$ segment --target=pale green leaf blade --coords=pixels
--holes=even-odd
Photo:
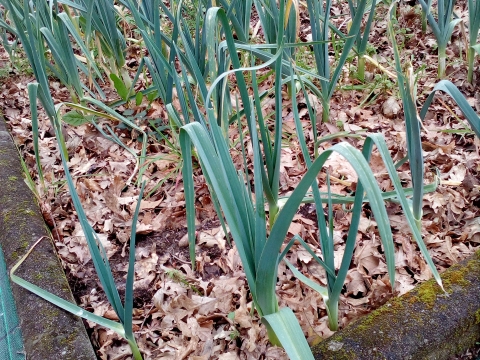
[[[291,360],[313,360],[314,358],[301,328],[296,317],[290,308],[283,308],[272,314],[266,315],[262,318],[262,322],[266,325],[268,329],[274,332],[279,341]]]

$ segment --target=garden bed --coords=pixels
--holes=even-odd
[[[140,189],[135,157],[129,149],[138,156],[144,137],[148,135],[143,179],[147,182],[138,220],[133,308],[133,328],[140,348],[146,358],[286,359],[285,351],[269,344],[266,330],[253,307],[252,298],[236,244],[225,232],[218,218],[206,179],[195,157],[194,172],[196,243],[196,269],[192,270],[187,235],[186,201],[181,169],[182,159],[177,129],[162,100],[147,101],[147,94],[140,103],[116,106],[115,111],[134,123],[138,130],[107,117],[95,118],[105,131],[107,123],[121,142],[111,141],[89,122],[75,127],[64,121],[61,128],[69,158],[68,168],[89,222],[97,233],[109,259],[121,300],[125,300],[130,231]],[[330,121],[321,122],[322,107],[318,98],[300,93],[293,99],[288,94],[289,88],[282,87],[279,195],[291,195],[308,170],[296,129],[295,110],[299,113],[308,150],[313,153],[315,139],[325,139],[317,147],[321,154],[341,142],[359,149],[365,144],[365,134],[375,133],[384,135],[390,156],[397,164],[407,153],[405,121],[394,73],[392,46],[387,34],[388,5],[380,3],[377,7],[367,50],[377,64],[367,63],[364,82],[357,79],[357,58],[351,55],[342,69],[342,75],[330,102]],[[440,183],[435,190],[423,196],[422,238],[439,273],[474,254],[480,241],[479,203],[480,165],[477,139],[466,123],[456,103],[447,95],[438,93],[424,120],[421,136],[426,184]],[[37,196],[77,301],[86,310],[113,320],[119,320],[102,290],[94,269],[82,229],[68,191],[54,128],[39,105],[38,153],[43,171],[43,185],[38,174],[27,84],[35,80],[25,62],[25,55],[20,49],[12,65],[3,49],[1,55],[2,70],[0,94],[1,107],[28,169],[27,183]],[[382,244],[370,203],[363,206],[353,256],[340,297],[339,322],[341,328],[382,306],[395,296],[404,294],[432,277],[432,273],[414,241],[400,204],[386,201],[393,238],[395,283],[392,291]],[[420,7],[402,4],[396,13],[396,39],[404,62],[411,61],[415,73],[419,109],[437,82],[437,46],[431,31],[422,32]],[[293,310],[308,341],[312,344],[332,335],[322,296],[298,280],[282,261],[279,266],[276,290],[280,304]],[[478,82],[468,83],[463,34],[458,25],[449,44],[446,76],[462,93],[472,107],[478,110]],[[317,255],[322,256],[314,204],[302,204],[288,230],[288,239],[299,234]],[[323,209],[333,220],[333,246],[335,271],[340,268],[352,217],[350,205],[334,204]],[[129,345],[111,330],[87,321],[89,335],[101,359],[128,357]],[[334,153],[327,162],[331,193],[354,196],[359,177],[342,157]],[[253,154],[246,122],[240,127],[235,123],[224,129],[229,138],[230,152],[235,169],[253,169]],[[326,273],[305,249],[296,243],[287,256],[288,261],[317,283],[326,285]],[[393,191],[393,184],[376,150],[370,159],[370,167],[382,191]],[[142,56],[147,55],[145,48],[132,41],[127,48],[125,70],[133,80]],[[50,75],[50,91],[56,104],[71,101],[71,91],[57,79]],[[274,129],[275,96],[264,97],[261,110],[269,130]],[[334,24],[344,31],[348,18],[348,4],[335,4],[332,10]],[[298,47],[297,62],[300,67],[314,68],[311,46]],[[120,91],[104,75],[105,105],[117,101]],[[265,68],[257,71],[261,89],[271,89],[276,75]],[[300,21],[301,41],[307,40],[311,31],[308,12],[301,6]],[[412,187],[409,162],[397,167],[403,187]],[[135,86],[135,92],[147,89],[152,81],[150,70],[144,70]],[[118,20],[127,34],[139,37],[135,22],[127,17]],[[185,19],[194,24],[197,8],[186,1]],[[329,55],[332,64],[338,61],[342,45],[331,44]],[[320,190],[328,192],[326,170],[317,177]],[[466,2],[457,2],[457,14],[466,19]],[[260,26],[252,42],[262,42],[265,36]],[[183,110],[179,98],[174,97],[172,104],[177,111]],[[252,14],[252,30],[258,23],[258,14]],[[308,109],[311,104],[318,117],[311,119]],[[238,89],[232,84],[232,103]],[[182,68],[177,60],[175,66],[178,72]],[[74,109],[67,103],[62,109]]]

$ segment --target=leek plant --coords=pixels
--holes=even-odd
[[[254,0],[256,9],[264,34],[265,39],[267,44],[277,44],[280,42],[295,44],[297,39],[300,25],[299,10],[299,0],[286,0],[284,4],[279,7],[276,0]],[[291,59],[295,59],[296,49],[295,45],[283,48],[282,55],[287,62]],[[287,82],[287,91],[290,97],[296,96],[296,87]],[[278,47],[270,47],[269,52],[273,57],[278,52]],[[285,77],[285,71],[289,68],[284,66],[283,72]],[[281,30],[283,39],[279,38]],[[284,9],[280,9],[283,5]]]
[[[422,27],[422,32],[425,33],[426,33],[427,25],[427,20],[426,16],[427,12],[426,11],[422,11],[421,19]],[[427,3],[427,9],[431,9],[432,1],[433,0],[427,0],[426,5]]]
[[[132,325],[135,246],[136,222],[140,205],[139,201],[133,218],[130,246],[129,264],[127,277],[125,302],[122,304],[105,252],[83,209],[68,168],[66,148],[62,133],[61,118],[59,111],[59,106],[55,105],[49,90],[49,85],[46,70],[46,61],[39,51],[43,45],[43,39],[38,37],[32,22],[22,20],[29,17],[29,0],[24,0],[22,12],[15,11],[13,4],[6,2],[6,7],[11,13],[11,18],[17,29],[25,24],[26,31],[18,31],[17,33],[36,77],[37,83],[33,83],[28,87],[31,110],[36,108],[38,98],[43,106],[50,121],[60,148],[60,154],[69,190],[72,197],[73,203],[86,238],[95,268],[107,297],[121,323],[114,322],[95,315],[78,307],[35,286],[18,277],[14,273],[25,257],[12,269],[11,276],[13,281],[47,300],[72,313],[110,328],[127,339],[135,359],[140,360],[142,357],[135,340]],[[36,111],[32,110],[32,116],[36,118]],[[143,186],[139,196],[143,196]]]
[[[206,111],[209,119],[207,128],[199,122],[191,122],[181,128],[180,139],[184,159],[183,172],[189,227],[194,227],[194,195],[191,156],[191,144],[194,145],[206,179],[212,191],[217,197],[240,255],[254,303],[258,312],[268,329],[270,340],[275,344],[281,344],[292,359],[307,359],[312,357],[307,354],[308,347],[290,309],[279,309],[275,289],[279,261],[285,256],[286,252],[280,252],[290,224],[308,189],[314,184],[319,171],[333,151],[340,153],[355,169],[359,176],[351,225],[348,236],[347,247],[340,270],[337,275],[328,263],[333,264],[333,234],[330,221],[329,231],[325,224],[325,219],[319,221],[327,249],[322,249],[324,260],[316,259],[327,271],[327,287],[314,286],[320,293],[326,302],[330,325],[335,330],[338,326],[338,302],[351,261],[360,218],[362,204],[365,190],[376,219],[387,259],[391,283],[394,284],[394,260],[392,235],[381,192],[368,165],[368,160],[374,140],[381,146],[382,157],[390,161],[387,165],[396,186],[397,196],[405,211],[415,237],[421,246],[423,254],[428,257],[428,253],[421,240],[421,235],[408,208],[408,203],[401,189],[401,184],[385,144],[372,135],[365,145],[363,154],[346,143],[341,143],[320,154],[318,158],[310,164],[309,169],[279,212],[269,232],[264,207],[264,191],[262,177],[264,166],[261,156],[260,145],[254,112],[246,118],[253,130],[250,134],[254,157],[253,176],[241,171],[237,171],[229,152],[228,145],[215,119],[215,113],[211,107]],[[440,279],[431,260],[426,258],[440,284]],[[255,183],[255,192],[250,194],[250,183]],[[304,280],[298,271],[293,271],[295,275]],[[322,219],[323,211],[317,214]],[[327,260],[326,251],[331,255]],[[313,187],[313,192],[319,188]]]
[[[277,215],[269,235],[267,231],[267,221],[265,213],[262,174],[264,166],[260,158],[260,145],[255,124],[251,123],[250,127],[255,130],[250,134],[254,153],[254,170],[253,179],[241,172],[237,172],[229,153],[228,146],[210,108],[207,115],[211,118],[208,129],[198,122],[192,122],[182,127],[180,134],[180,139],[184,161],[183,173],[186,201],[192,205],[194,197],[191,158],[191,143],[195,146],[204,174],[212,192],[216,194],[238,250],[257,311],[267,326],[270,340],[275,344],[281,344],[292,359],[302,359],[313,358],[305,353],[308,349],[306,342],[291,310],[287,309],[279,310],[275,289],[277,279],[278,263],[281,259],[279,254],[290,224],[306,192],[314,182],[323,165],[333,151],[339,152],[355,167],[360,179],[355,202],[359,213],[363,199],[363,183],[368,194],[371,206],[379,225],[379,229],[389,265],[391,278],[393,284],[394,270],[393,242],[386,211],[380,191],[366,160],[360,152],[346,143],[337,144],[321,154],[311,165],[308,171]],[[342,287],[337,283],[336,295],[327,304],[333,322],[338,321],[338,300]],[[352,224],[349,237],[354,240],[359,222],[358,216],[356,224]],[[189,222],[194,222],[194,208],[188,205],[187,210]],[[329,276],[336,278],[332,267],[321,261]],[[252,179],[255,186],[255,191],[252,195],[248,189]],[[351,261],[345,261],[343,268],[347,270]],[[249,121],[254,121],[254,114],[250,114]],[[324,292],[323,297],[328,299],[328,295]],[[334,262],[331,257],[328,262]]]
[[[323,259],[313,256],[324,268],[327,274],[327,286],[314,285],[290,265],[294,274],[320,292],[326,303],[330,327],[334,329],[338,328],[338,304],[344,281],[352,259],[365,192],[377,222],[388,265],[390,280],[393,287],[395,270],[392,236],[383,196],[368,164],[373,142],[379,148],[395,187],[395,196],[402,205],[415,238],[437,281],[442,283],[423,242],[384,141],[376,135],[368,136],[362,153],[346,143],[336,144],[311,161],[304,140],[300,140],[308,170],[291,195],[279,206],[279,173],[281,133],[281,113],[276,113],[273,142],[261,113],[261,105],[255,71],[270,64],[241,69],[238,57],[230,56],[234,70],[222,73],[213,83],[212,87],[221,84],[221,80],[233,72],[236,78],[248,127],[253,154],[253,174],[248,172],[246,164],[243,171],[237,170],[230,155],[228,142],[217,119],[218,114],[209,100],[215,89],[201,95],[205,101],[206,117],[194,101],[192,113],[201,120],[186,121],[180,130],[180,141],[183,159],[183,174],[190,248],[195,249],[195,215],[192,162],[192,144],[195,149],[208,185],[218,201],[221,212],[218,217],[225,217],[241,259],[256,309],[267,327],[270,340],[275,344],[281,344],[292,359],[312,359],[307,344],[291,310],[287,308],[279,309],[275,289],[279,262],[283,260],[291,245],[281,252],[289,226],[299,206],[304,200],[307,190],[311,188],[316,203]],[[323,213],[322,202],[316,181],[317,175],[332,152],[338,152],[354,167],[359,177],[354,203],[354,212],[347,240],[347,249],[338,274],[334,269],[332,218],[327,222]],[[224,30],[226,45],[230,53],[236,53],[237,49],[229,28],[226,13],[222,9],[212,8],[207,13],[207,22],[220,22]],[[280,98],[276,110],[281,108],[281,77],[283,61],[281,54],[283,44],[279,42],[277,56],[270,60],[275,62],[276,79],[275,96]],[[299,137],[303,139],[298,109],[293,98],[292,107]],[[246,71],[251,72],[253,94],[250,98],[244,77]],[[176,123],[182,123],[176,110],[169,104],[167,110]],[[301,81],[290,67],[290,76],[285,81]],[[191,97],[192,89],[186,85],[187,97]],[[268,218],[265,211],[265,199],[269,206]],[[280,15],[284,10],[284,2],[280,2]],[[295,236],[294,241],[298,240],[305,246],[302,240]],[[277,39],[282,39],[281,29]],[[252,193],[250,184],[256,187]]]
[[[55,62],[54,65],[47,61],[47,66],[58,79],[67,87],[74,102],[79,102],[79,99],[83,97],[85,92],[94,97],[94,94],[88,87],[83,84],[80,78],[79,69],[89,78],[101,96],[105,98],[104,94],[97,82],[94,78],[101,78],[101,74],[95,64],[93,58],[84,46],[82,40],[76,41],[84,48],[84,53],[89,60],[91,65],[90,67],[94,73],[91,73],[79,59],[75,56],[67,28],[66,23],[68,24],[70,20],[65,13],[59,15],[59,10],[57,7],[56,11],[51,13],[51,28],[44,26],[39,28],[46,42],[48,48]],[[39,8],[48,9],[48,5],[43,1],[38,1]]]
[[[358,58],[358,63],[357,76],[360,81],[365,81],[365,67],[366,61],[365,56],[368,43],[368,39],[375,12],[376,4],[376,0],[370,0],[371,2],[369,13],[365,24],[363,28],[363,31],[359,31],[357,34],[355,51],[356,51]],[[357,11],[357,5],[356,1],[352,0],[348,0],[348,3],[352,20],[355,16]],[[368,8],[366,5],[366,11]]]
[[[445,76],[446,64],[446,48],[455,27],[462,19],[452,19],[453,9],[455,4],[455,0],[437,0],[437,18],[436,20],[431,11],[431,1],[418,0],[431,28],[437,42],[438,50],[438,74],[439,78],[443,78]]]
[[[256,9],[264,32],[266,43],[273,44],[277,43],[281,28],[284,28],[283,33],[285,36],[285,43],[296,43],[299,23],[299,7],[298,0],[286,0],[285,9],[282,11],[275,0],[254,0]],[[294,49],[296,48],[292,47],[287,49],[285,54],[286,58],[294,58]],[[272,54],[276,54],[276,48],[271,49]]]
[[[480,52],[480,45],[477,41],[478,33],[480,29],[480,1],[476,0],[468,0],[468,9],[469,19],[468,23],[469,35],[469,45],[467,53],[468,72],[467,77],[468,81],[473,84],[473,75],[474,61],[476,54]]]
[[[17,29],[14,30],[12,27],[4,22],[0,22],[0,26],[9,32],[26,31],[26,21],[31,22],[33,30],[39,38],[38,47],[44,51],[41,53],[46,55],[46,65],[55,77],[68,89],[73,101],[77,102],[87,93],[91,96],[96,95],[90,90],[91,84],[102,98],[106,98],[96,79],[101,79],[101,75],[91,54],[84,43],[72,19],[64,12],[60,12],[59,6],[56,0],[50,4],[48,2],[36,0],[30,3],[29,12],[29,17],[20,17],[23,21],[16,24]],[[90,68],[87,68],[80,59],[80,57],[74,54],[73,44],[71,42],[70,35],[74,38],[76,43],[82,51],[85,60],[90,64]],[[23,13],[23,4],[19,2],[11,2],[12,7],[19,14]],[[86,86],[80,79],[80,72],[84,74],[89,80],[90,86]],[[45,46],[40,43],[40,33],[45,42]],[[52,63],[47,55],[48,52],[51,53]],[[1,4],[5,5],[6,0],[0,0]],[[79,9],[84,9],[80,6],[74,5]],[[3,45],[8,48],[8,43]]]
[[[253,0],[219,0],[219,2],[226,12],[226,14],[230,21],[239,41],[247,42],[250,37],[250,25],[251,15]]]
[[[277,37],[279,29],[279,25],[281,24],[283,19],[280,16],[279,12],[279,8],[276,0],[254,0],[255,5],[263,31],[265,40],[266,43],[273,44],[277,43]],[[273,53],[276,51],[272,48],[271,52]]]
[[[171,103],[175,86],[180,86],[175,81],[176,70],[174,64],[177,58],[184,65],[190,74],[195,73],[201,81],[197,86],[204,86],[204,80],[208,75],[206,55],[206,33],[200,20],[203,11],[198,12],[193,37],[183,17],[183,1],[172,1],[169,9],[161,0],[154,0],[150,2],[135,0],[120,0],[121,4],[131,11],[149,54],[144,60],[146,66],[151,74],[153,85],[162,101],[166,104]],[[165,16],[172,23],[173,27],[171,35],[167,35],[162,29],[161,22],[161,16]],[[186,78],[185,84],[189,83],[192,78]]]
[[[156,0],[149,2],[129,0],[125,0],[121,2],[132,14],[135,20],[137,26],[142,35],[145,45],[149,52],[150,58],[144,58],[143,60],[151,75],[153,84],[157,94],[163,101],[171,102],[171,87],[167,85],[172,83],[168,75],[171,70],[171,63],[174,57],[174,53],[169,57],[164,47],[166,36],[161,30],[160,21],[160,6],[163,2]],[[167,9],[169,18],[174,17]],[[177,28],[174,26],[173,34],[177,33]]]
[[[4,48],[6,50],[10,60],[13,66],[15,66],[15,53],[17,48],[18,42],[16,34],[16,30],[8,22],[8,11],[1,13],[0,22],[0,43]],[[9,41],[8,38],[7,33],[11,33],[14,37],[13,41]],[[0,0],[0,4],[2,3]]]
[[[361,31],[361,24],[365,10],[367,0],[359,0],[356,7],[354,16],[344,44],[342,53],[337,62],[335,70],[331,76],[331,68],[328,53],[328,45],[330,38],[329,23],[332,0],[327,0],[324,8],[322,0],[306,0],[309,14],[312,33],[312,38],[315,44],[313,46],[317,72],[324,79],[320,81],[321,86],[322,120],[325,122],[329,120],[329,103],[337,84],[348,56],[355,43],[357,36]]]
[[[390,8],[388,26],[388,32],[393,46],[398,86],[403,105],[406,129],[406,133],[407,153],[409,161],[412,179],[413,191],[413,195],[411,203],[411,207],[418,229],[421,229],[422,210],[424,190],[424,166],[422,144],[420,129],[420,121],[416,107],[416,90],[415,81],[411,64],[407,65],[407,76],[404,75],[395,36],[392,17],[397,3],[394,1]]]
[[[79,28],[84,32],[85,41],[92,49],[96,49],[100,61],[100,65],[110,79],[117,77],[122,79],[128,89],[131,85],[131,81],[127,69],[124,68],[125,62],[126,42],[123,35],[117,26],[117,12],[114,6],[114,0],[75,0],[76,3],[82,6],[82,11],[72,7],[78,18]],[[64,4],[67,15],[69,10]]]
[[[283,47],[279,48],[280,43],[289,43],[294,44],[297,38],[299,22],[298,0],[283,0],[279,2],[272,0],[253,0],[264,32],[264,36],[268,46],[257,46],[245,43],[244,36],[238,36],[240,30],[236,24],[238,20],[229,13],[234,4],[237,8],[239,1],[232,1],[230,6],[226,8],[226,17],[232,25],[228,27],[233,29],[237,33],[237,50],[246,50],[245,54],[246,62],[252,61],[256,58],[266,61],[270,64],[276,63],[277,56],[282,56],[285,61],[277,65],[282,67],[282,71],[273,71],[280,76],[275,81],[276,85],[282,83],[282,77],[288,76],[288,61],[295,56],[295,46]],[[234,110],[229,95],[230,91],[227,79],[217,77],[218,75],[228,70],[232,61],[224,43],[216,40],[222,37],[215,32],[216,24],[207,17],[205,24],[206,39],[209,63],[208,67],[210,80],[220,79],[219,87],[213,87],[213,106],[217,113],[218,124],[222,123],[225,135],[229,124],[229,118]],[[289,94],[293,95],[293,90],[290,86],[290,82],[286,82]],[[252,1],[245,3],[245,7],[252,7]],[[226,34],[226,26],[221,33]],[[226,6],[225,1],[220,2]]]
[[[282,86],[293,84],[285,76],[284,44],[285,34],[284,30],[288,27],[288,23],[281,23],[277,35],[276,54],[260,67],[270,65],[274,68],[275,79],[273,92],[275,96],[275,105],[274,130],[272,136],[267,129],[266,120],[261,111],[261,96],[258,89],[257,78],[253,75],[251,76],[253,93],[254,109],[250,104],[249,92],[244,77],[236,73],[237,85],[240,93],[245,115],[249,117],[253,110],[258,118],[258,125],[261,129],[260,135],[263,146],[263,155],[267,165],[262,174],[263,185],[269,208],[269,222],[272,227],[279,209],[278,203],[282,130]],[[225,94],[225,87],[220,95],[215,88],[223,87],[229,66],[226,60],[227,56],[222,52],[216,57],[210,55],[215,53],[215,45],[214,36],[219,20],[222,24],[228,50],[230,54],[236,54],[237,50],[226,16],[219,8],[212,8],[207,13],[206,21],[207,45],[209,57],[209,69],[218,68],[218,72],[212,72],[212,76],[222,74],[213,82],[208,94],[201,96],[208,105],[212,94],[218,100],[217,105],[224,106],[222,99],[230,98],[230,94]],[[217,123],[222,125],[225,134],[227,134],[229,122],[225,120],[225,109],[216,112]],[[279,2],[279,18],[286,18],[285,12],[290,0]],[[241,69],[241,64],[236,56],[229,56],[230,60],[234,69]],[[250,132],[255,131],[251,127],[252,123],[247,123]],[[202,119],[197,116],[196,121],[205,123]],[[213,118],[207,117],[207,124]],[[216,103],[214,101],[211,107],[215,108]],[[255,61],[254,55],[251,62]],[[220,65],[218,67],[215,58]]]
[[[71,112],[62,119],[66,122],[71,122],[73,116],[76,125],[90,121],[96,126],[95,115],[124,123],[145,135],[144,131],[133,123],[120,116],[102,103],[93,98],[94,94],[87,85],[82,82],[79,71],[83,72],[93,84],[101,97],[106,98],[98,83],[92,78],[101,76],[93,58],[83,41],[71,17],[65,12],[60,12],[57,1],[53,1],[50,6],[46,1],[36,0],[27,7],[19,2],[10,2],[10,14],[18,14],[18,20],[12,19],[18,33],[23,32],[30,34],[34,51],[40,54],[46,54],[48,49],[55,63],[51,63],[48,57],[43,56],[43,63],[69,90],[73,103],[68,104],[81,112]],[[111,136],[106,136],[126,149],[135,157],[136,167],[127,183],[129,183],[139,170],[140,178],[144,170],[141,166],[145,160],[146,142],[146,136],[143,137],[142,151],[139,157],[134,150],[126,147],[110,130]],[[41,168],[38,144],[38,124],[34,115],[32,119],[33,143],[40,181],[44,185],[43,173]],[[93,73],[89,71],[75,55],[69,35],[73,38],[89,62]],[[96,112],[85,105],[91,104],[101,108],[108,114]],[[78,11],[85,9],[81,6],[72,3],[71,6],[76,6]],[[84,96],[85,92],[92,97]]]
[[[209,20],[207,16],[202,16],[204,21],[198,20],[204,11],[199,12],[195,26],[193,38],[182,14],[183,10],[183,1],[172,1],[170,7],[157,0],[148,3],[136,0],[121,0],[120,3],[131,11],[149,52],[149,57],[144,59],[146,65],[152,77],[153,84],[163,102],[167,104],[172,101],[173,87],[180,88],[192,85],[198,88],[194,95],[185,97],[182,91],[177,92],[183,115],[188,114],[193,111],[193,115],[196,121],[201,121],[194,107],[188,104],[198,101],[204,101],[207,84],[217,78],[219,74],[228,70],[232,60],[227,52],[224,42],[219,41],[225,32],[224,28],[217,33],[216,24],[212,24],[207,27]],[[234,0],[230,2],[222,0],[221,4],[226,7],[226,15],[230,23],[238,38],[237,50],[245,50],[245,54],[251,54],[256,58],[274,64],[277,44],[270,44],[266,46],[253,46],[240,41],[248,35],[239,35],[247,30],[246,25],[247,19],[240,16],[240,9],[250,9],[249,4]],[[218,114],[218,121],[223,124],[225,130],[232,118],[233,107],[231,102],[229,85],[225,78],[219,86],[219,91],[215,86],[212,100],[214,108]],[[287,25],[287,38],[295,40],[295,31],[291,30],[290,22],[285,22],[298,12],[294,11],[296,1],[288,0],[286,5],[290,4],[290,16],[282,15],[285,21],[276,21],[283,26]],[[163,13],[173,26],[170,36],[161,30],[160,17]],[[181,68],[185,68],[188,72],[182,72],[182,77],[177,77],[174,64],[176,58]],[[289,75],[287,55],[282,63],[282,77]],[[174,126],[181,126],[190,116],[178,116],[181,123]],[[315,84],[305,78],[307,86],[316,90]],[[308,76],[319,77],[303,69],[298,69]],[[207,14],[210,7],[209,2],[205,1],[204,4]],[[267,96],[267,92],[262,92],[261,97]],[[283,48],[290,50],[294,45]],[[270,50],[265,52],[261,47]],[[242,22],[246,27],[241,27]]]

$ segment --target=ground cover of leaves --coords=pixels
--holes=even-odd
[[[196,270],[192,272],[188,250],[179,147],[171,133],[165,132],[174,145],[150,136],[148,152],[148,165],[144,176],[148,181],[139,219],[135,271],[134,329],[141,349],[147,359],[287,359],[283,350],[269,345],[264,328],[252,308],[251,299],[235,245],[227,240],[214,210],[208,189],[197,165],[195,181],[197,220],[197,251]],[[441,182],[436,191],[424,196],[423,237],[440,272],[473,253],[480,243],[479,190],[480,161],[478,140],[465,130],[465,123],[460,111],[447,96],[439,94],[427,114],[422,135],[427,184],[433,182],[438,169]],[[14,68],[3,50],[0,55],[0,67],[4,75],[0,80],[0,106],[36,185],[40,206],[53,237],[78,303],[88,310],[111,319],[115,318],[96,277],[82,232],[67,190],[54,133],[40,107],[40,155],[46,181],[45,189],[39,184],[33,151],[30,111],[26,86],[34,78],[25,67],[22,72]],[[63,128],[70,158],[69,167],[88,217],[106,249],[121,295],[125,282],[131,218],[140,188],[127,182],[135,166],[135,160],[127,151],[106,139],[90,125]],[[385,303],[390,297],[403,294],[432,275],[412,239],[399,205],[388,203],[388,209],[395,242],[396,283],[392,292],[374,220],[365,204],[357,240],[357,245],[340,304],[340,319],[343,326]],[[331,122],[317,124],[320,137],[342,131],[383,133],[393,158],[397,161],[406,155],[405,132],[402,110],[394,80],[374,66],[368,64],[366,85],[354,78],[356,60],[352,57],[331,103]],[[421,31],[419,7],[400,6],[397,38],[404,59],[410,59],[418,77],[418,94],[420,105],[436,83],[437,62],[435,41],[429,29],[425,35]],[[281,263],[277,291],[281,306],[288,305],[296,314],[310,343],[329,336],[325,307],[319,294],[301,283]],[[281,192],[287,195],[296,185],[306,170],[296,138],[290,101],[286,95],[283,106],[284,146],[282,151]],[[449,56],[447,78],[456,84],[478,112],[480,104],[475,96],[479,88],[466,83],[465,46],[461,28],[457,26],[447,50]],[[100,359],[126,359],[130,357],[127,343],[105,328],[87,322],[91,338]],[[386,32],[386,5],[380,4],[371,36],[371,54],[381,65],[393,72],[393,56]],[[301,207],[290,228],[290,235],[300,234],[320,256],[314,207],[308,204]],[[332,192],[351,195],[357,177],[341,158],[333,155],[327,165],[332,178]],[[338,269],[344,250],[350,215],[347,208],[334,206],[335,263]],[[147,130],[149,118],[161,124],[167,124],[167,114],[162,104],[154,102],[151,107],[119,108]],[[295,246],[288,257],[301,271],[324,285],[325,273],[305,250]],[[379,155],[373,154],[371,166],[383,190],[393,190]],[[129,148],[139,149],[138,134],[117,126],[115,131]],[[69,101],[69,92],[53,78],[50,86],[57,102]],[[306,137],[311,142],[313,137],[304,99],[298,96]],[[304,10],[301,14],[300,40],[307,40],[309,31],[308,13]],[[133,72],[141,50],[133,46],[128,49]],[[240,168],[243,163],[239,145],[232,147],[232,157]],[[408,164],[398,169],[405,186],[410,186]],[[462,17],[466,16],[466,2],[460,1],[455,12]],[[348,141],[360,149],[362,139],[349,138],[338,141]],[[272,112],[274,99],[264,103],[264,113]],[[332,9],[334,15],[348,12],[345,7],[337,6]],[[308,65],[313,59],[303,50],[301,60]],[[239,139],[238,129],[230,128],[232,142]],[[107,84],[106,93],[112,101],[116,96]],[[319,176],[322,189],[326,190],[324,173]],[[274,77],[267,77],[265,87],[271,86]],[[334,143],[326,142],[321,145],[326,149]],[[146,83],[142,77],[138,89]]]

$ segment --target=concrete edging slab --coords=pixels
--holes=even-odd
[[[448,359],[463,352],[474,345],[480,338],[480,251],[473,256],[446,270],[441,276],[447,294],[443,292],[433,279],[421,284],[407,294],[393,299],[378,309],[354,322],[328,339],[312,347],[315,359],[332,359],[339,360],[343,359],[372,360],[378,359],[413,360],[439,360]]]
[[[0,116],[0,185],[0,242],[8,271],[40,237],[47,236],[49,240],[43,240],[15,273],[22,278],[71,302],[75,302],[55,249],[35,198],[25,183],[18,152],[6,127],[4,119]],[[22,332],[26,357],[29,360],[92,360],[97,358],[94,352],[81,318],[75,316],[42,299],[18,285],[11,283],[14,298]]]

